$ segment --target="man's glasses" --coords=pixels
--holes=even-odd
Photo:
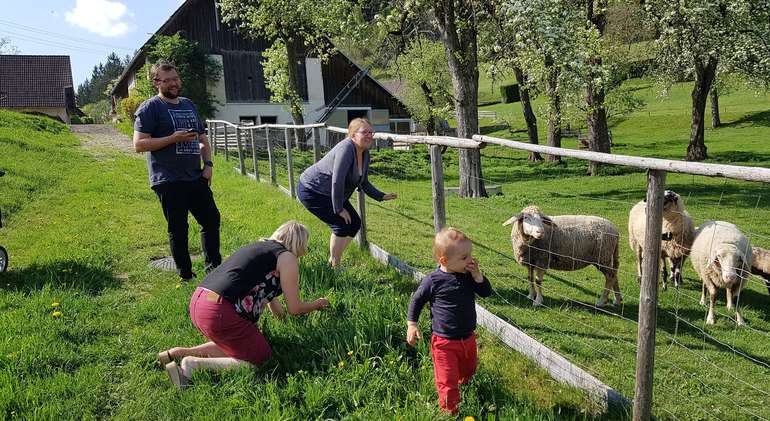
[[[157,78],[153,79],[154,81],[166,84],[166,83],[175,82],[179,82],[179,77],[175,77],[173,78],[161,79]]]

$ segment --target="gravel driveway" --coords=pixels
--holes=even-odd
[[[71,125],[70,127],[72,132],[83,141],[83,146],[88,147],[98,147],[113,148],[124,152],[128,152],[134,154],[134,150],[132,140],[127,136],[118,131],[112,124],[88,124],[86,125]]]

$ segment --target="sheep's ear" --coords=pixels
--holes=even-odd
[[[520,220],[523,218],[523,214],[522,213],[518,213],[510,218],[501,225],[506,226],[511,224],[518,220]]]
[[[543,214],[541,218],[544,223],[548,225],[552,225],[554,224],[553,220],[549,217],[544,215]]]

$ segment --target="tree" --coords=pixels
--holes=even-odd
[[[735,0],[731,10],[734,14],[735,26],[739,31],[735,35],[731,68],[747,76],[750,81],[760,84],[765,90],[770,89],[770,0]]]
[[[588,23],[587,34],[588,42],[582,44],[588,47],[587,64],[587,71],[585,76],[587,113],[588,139],[590,151],[610,153],[611,149],[605,105],[606,90],[604,84],[605,70],[602,66],[602,49],[605,45],[600,41],[606,29],[606,10],[607,0],[585,0],[586,19]],[[597,175],[599,163],[594,161],[589,161],[588,168],[589,175]]]
[[[686,160],[699,161],[708,158],[704,135],[705,105],[720,67],[728,70],[733,69],[745,72],[757,78],[768,80],[768,48],[762,54],[762,34],[769,24],[767,19],[769,6],[767,0],[731,0],[727,1],[695,0],[684,2],[677,0],[644,0],[644,7],[648,20],[657,33],[656,39],[658,72],[667,86],[690,75],[694,75],[694,84],[692,92],[691,133],[686,155]]]
[[[418,37],[408,43],[404,51],[392,65],[393,71],[403,76],[406,84],[403,99],[412,116],[417,122],[425,125],[428,134],[432,135],[436,134],[436,121],[440,119],[448,119],[451,113],[453,100],[451,93],[446,89],[451,84],[445,56],[443,45],[439,42],[422,37]]]
[[[581,113],[580,119],[588,128],[588,145],[593,152],[611,153],[606,102],[613,90],[618,90],[613,99],[619,104],[631,105],[634,101],[616,98],[624,91],[618,89],[625,75],[624,57],[616,46],[617,39],[606,36],[608,0],[576,0],[568,2],[560,0],[500,0],[504,30],[515,40],[510,50],[515,50],[512,62],[516,68],[527,69],[530,86],[546,94],[548,123],[547,141],[549,146],[561,147],[561,124],[573,109]],[[588,174],[596,176],[599,164],[589,161]],[[559,161],[559,157],[551,155],[547,158],[552,161]]]
[[[0,54],[7,54],[12,55],[20,53],[19,49],[14,45],[12,44],[10,39],[4,37],[0,37]]]
[[[297,62],[302,56],[315,55],[323,62],[334,52],[333,46],[328,41],[331,34],[349,31],[348,24],[355,25],[357,13],[350,13],[351,4],[342,0],[331,0],[322,4],[311,0],[298,0],[289,2],[282,0],[261,0],[257,2],[248,0],[220,0],[219,5],[224,22],[234,24],[238,30],[255,39],[265,39],[273,41],[272,47],[264,52],[263,66],[268,87],[272,93],[271,101],[275,102],[288,103],[294,124],[300,125],[304,124],[303,105],[299,90]],[[299,142],[304,142],[304,131],[299,131],[302,137]]]
[[[478,59],[478,29],[477,16],[485,14],[480,4],[471,0],[444,0],[429,2],[425,0],[397,0],[388,2],[389,10],[385,19],[388,24],[388,33],[407,41],[413,33],[428,30],[437,34],[437,39],[441,41],[452,84],[452,96],[457,126],[457,137],[469,138],[478,133],[478,80],[479,76]],[[482,174],[480,150],[476,149],[459,149],[459,169],[460,177],[459,196],[464,197],[482,197],[487,195]]]
[[[487,70],[494,80],[504,73],[504,68],[511,68],[517,81],[519,88],[520,101],[524,118],[526,123],[529,143],[539,145],[537,125],[537,119],[532,107],[531,98],[531,87],[529,75],[518,65],[516,51],[516,31],[506,30],[501,4],[496,0],[490,0],[485,3],[488,14],[492,18],[481,33],[482,38],[480,54],[491,63]],[[535,162],[543,159],[539,153],[530,151],[528,159]]]
[[[208,91],[208,86],[220,79],[222,70],[221,65],[216,61],[207,55],[203,49],[197,42],[184,39],[178,33],[171,36],[155,35],[147,52],[147,64],[140,73],[149,75],[149,65],[159,61],[166,61],[174,64],[183,83],[183,94],[194,102],[203,119],[213,116],[216,111],[217,102],[213,95]],[[157,91],[149,88],[149,78],[146,83],[139,93],[145,95],[149,92],[154,95]]]
[[[104,64],[100,63],[94,66],[91,76],[78,86],[77,91],[77,102],[79,106],[96,102],[107,99],[109,95],[106,88],[112,81],[120,76],[128,63],[128,61],[124,61],[113,52],[108,57]]]
[[[516,68],[527,69],[529,86],[536,87],[547,96],[547,145],[561,148],[562,107],[565,97],[583,87],[584,79],[578,71],[578,40],[576,36],[578,29],[585,26],[585,19],[574,6],[558,0],[503,0],[500,9],[504,17],[503,22],[504,30],[511,34],[515,44],[509,47],[516,50],[511,62]],[[547,160],[560,163],[560,157],[548,154]]]
[[[478,133],[478,81],[479,77],[477,36],[478,38],[477,14],[483,13],[472,0],[437,0],[430,4],[445,49],[445,53],[453,85],[455,112],[457,123],[457,137],[469,138]],[[460,177],[459,196],[464,197],[487,197],[482,172],[480,151],[476,149],[459,149],[459,169]]]

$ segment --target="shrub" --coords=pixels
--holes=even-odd
[[[133,121],[134,117],[134,114],[137,109],[147,98],[137,95],[130,95],[126,98],[122,98],[118,103],[117,110],[118,115],[122,121]]]
[[[504,85],[500,87],[501,99],[501,103],[511,103],[520,101],[520,97],[519,86],[518,84],[513,84],[509,85]]]
[[[105,99],[96,102],[83,105],[81,108],[83,111],[92,122],[91,124],[96,123],[101,124],[107,122],[109,118],[111,110],[111,106],[110,101]]]

